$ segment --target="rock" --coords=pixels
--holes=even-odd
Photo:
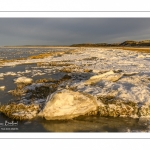
[[[23,83],[28,84],[32,83],[33,80],[31,78],[23,77],[25,76],[21,77],[20,77],[16,79],[14,79],[15,83]]]
[[[120,79],[123,75],[123,73],[115,73],[112,71],[111,71],[98,75],[96,75],[89,78],[91,79],[86,80],[85,83],[87,85],[94,84],[102,80],[105,80],[114,82]]]
[[[39,116],[43,117],[47,120],[60,120],[71,119],[75,117],[77,117],[81,115],[85,115],[91,112],[93,112],[97,110],[97,106],[98,107],[96,98],[88,94],[77,92],[72,91],[70,90],[66,90],[66,89],[64,90],[56,91],[56,92],[47,98],[46,104],[44,108],[38,115]]]

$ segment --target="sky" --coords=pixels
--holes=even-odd
[[[138,41],[143,40],[150,40],[150,18],[0,18],[0,46],[4,46],[27,45],[68,45],[80,43],[119,43],[128,40],[134,40]]]

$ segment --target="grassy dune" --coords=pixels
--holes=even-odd
[[[150,48],[141,47],[137,48],[139,47],[124,47],[121,49],[126,50],[135,51],[139,52],[150,53]]]

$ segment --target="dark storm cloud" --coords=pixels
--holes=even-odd
[[[43,44],[52,45],[64,45],[78,43],[85,43],[89,42],[94,43],[109,42],[107,43],[117,42],[121,42],[125,40],[135,40],[150,39],[150,18],[0,18],[0,45],[26,45],[31,44],[45,45]]]

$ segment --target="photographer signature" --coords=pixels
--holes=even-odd
[[[12,121],[10,122],[9,123],[6,119],[4,123],[0,123],[0,126],[17,126],[18,125],[18,121],[16,122]]]

